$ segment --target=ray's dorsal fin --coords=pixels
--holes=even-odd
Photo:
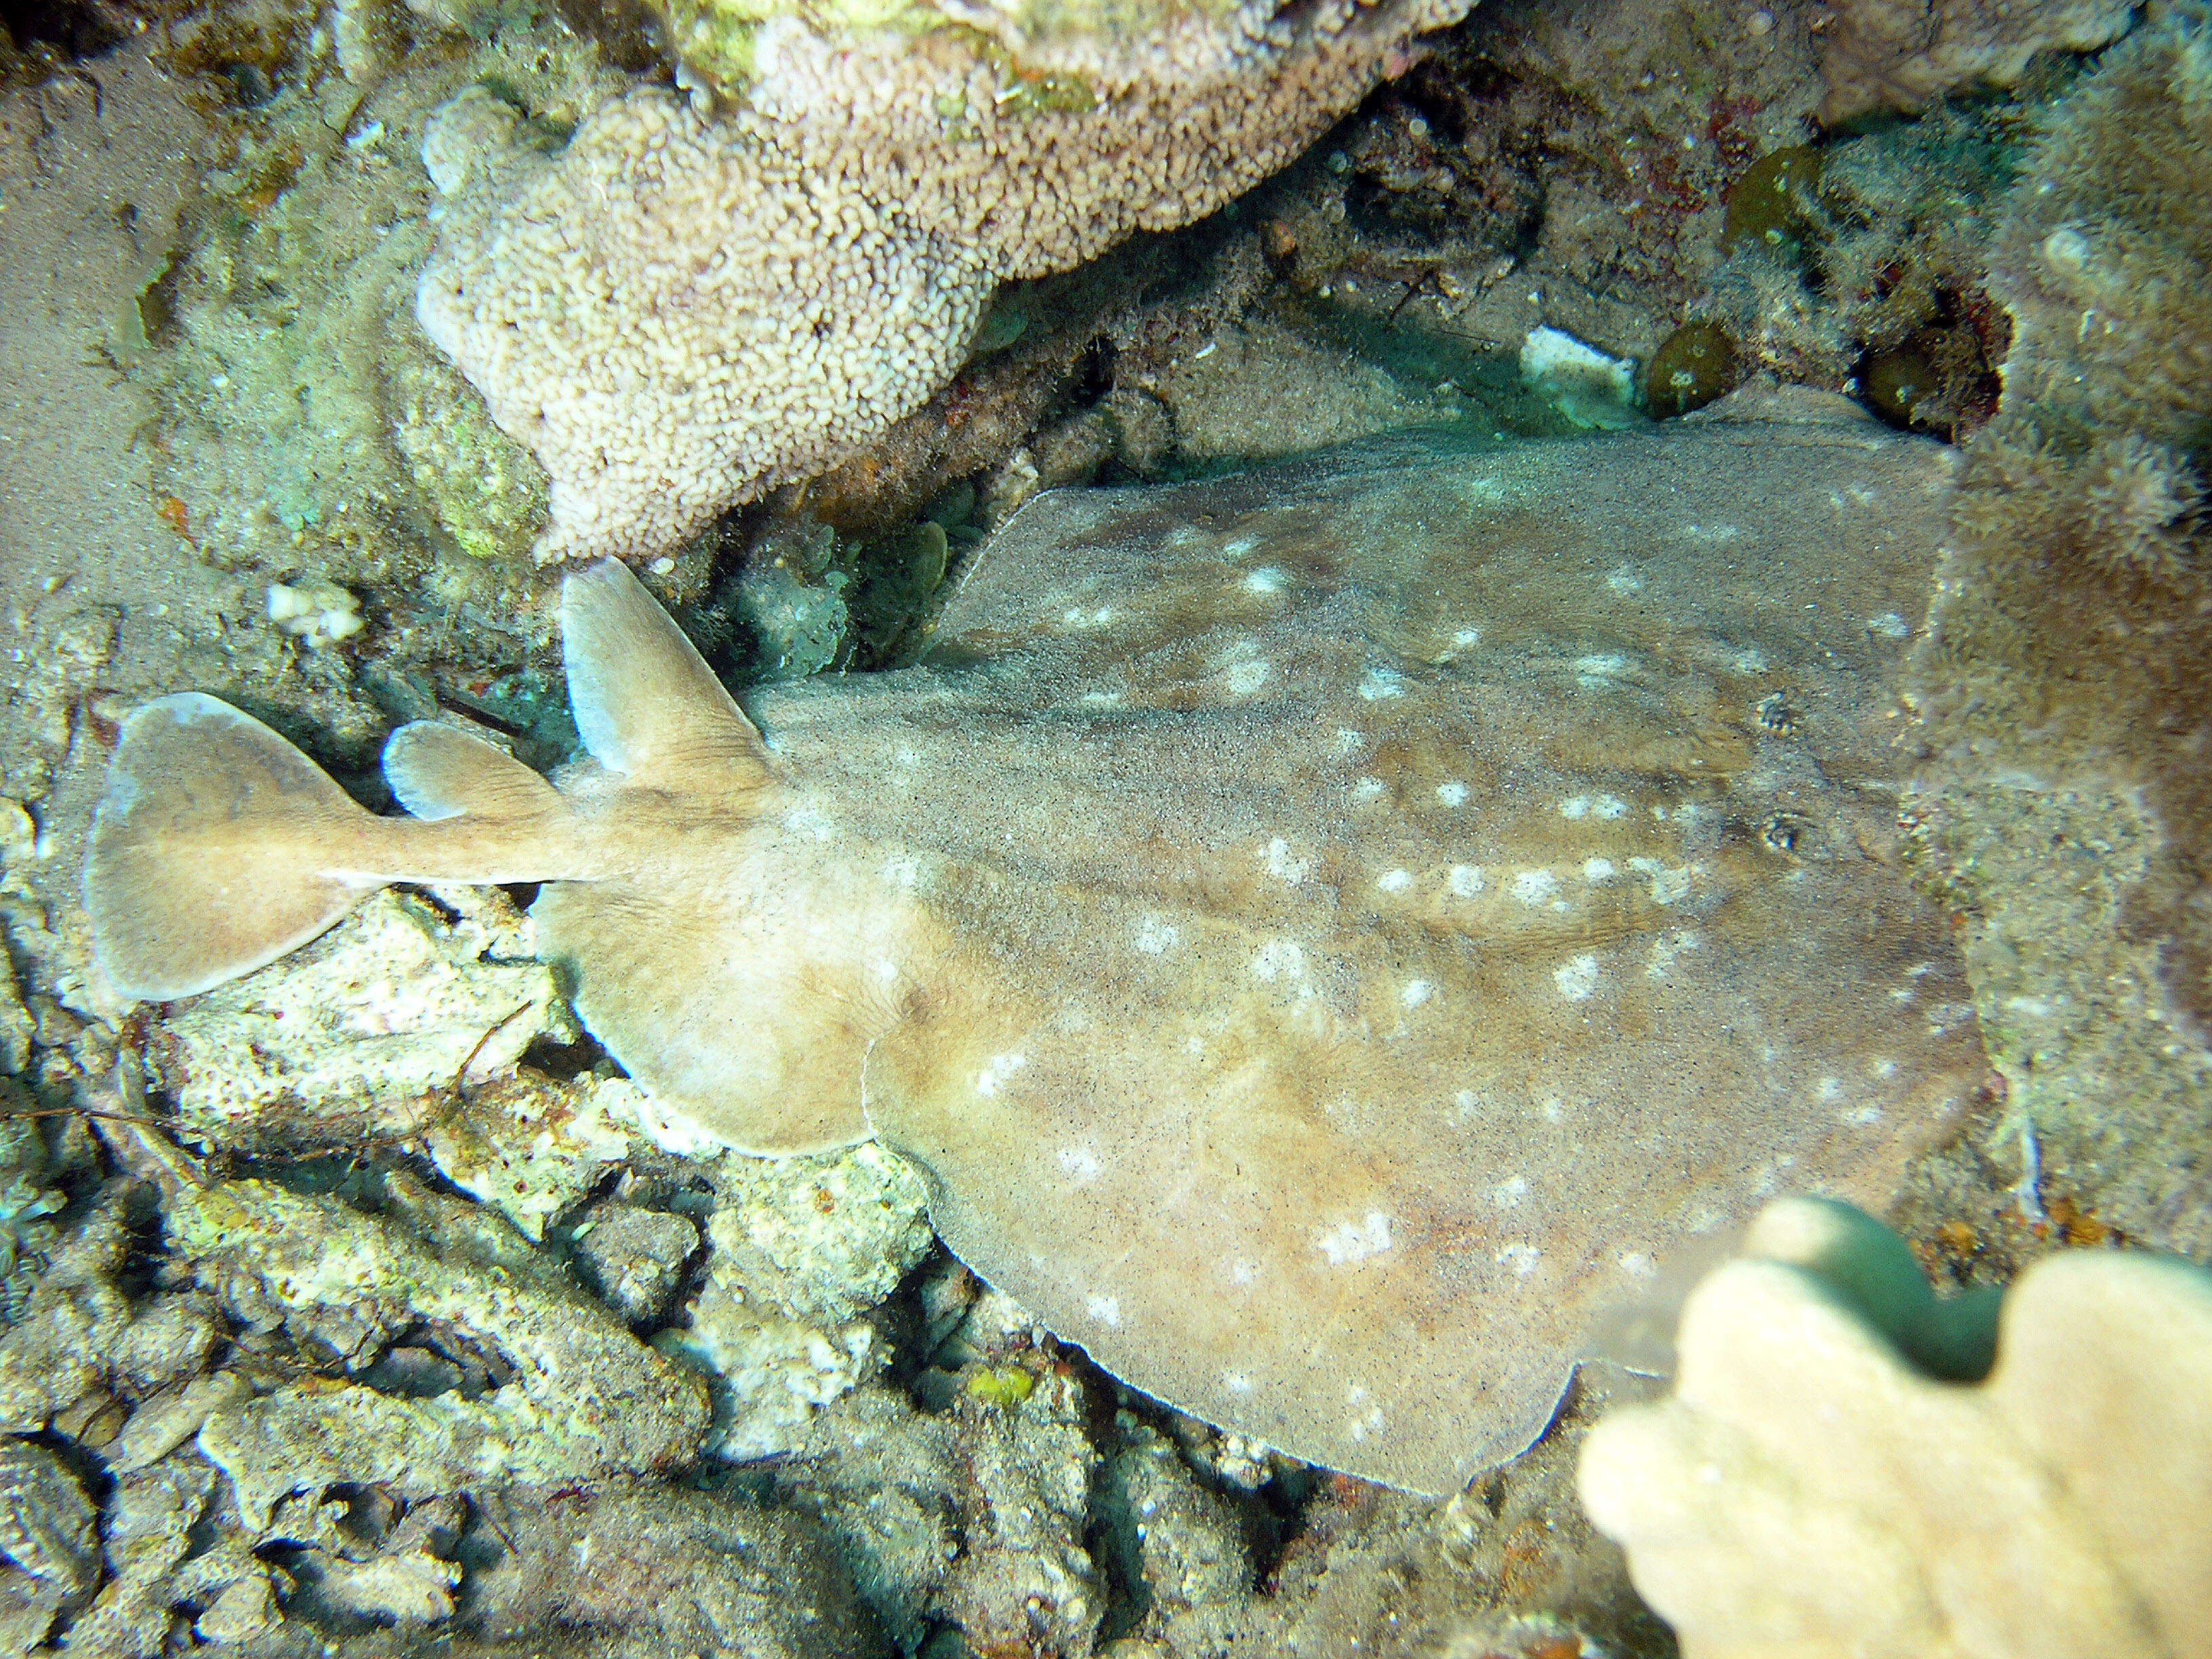
[[[569,576],[564,580],[561,612],[563,653],[574,716],[587,750],[600,765],[636,784],[671,787],[696,768],[729,769],[746,785],[766,780],[767,752],[757,732],[688,639],[624,564],[607,558]]]
[[[382,881],[329,868],[331,851],[352,842],[372,818],[312,761],[264,724],[212,696],[189,692],[156,699],[125,720],[90,835],[83,886],[97,960],[116,992],[127,998],[161,1000],[191,995],[273,960],[329,928]]]
[[[411,816],[430,823],[467,814],[488,819],[511,821],[535,816],[560,806],[560,795],[546,780],[496,746],[458,728],[438,722],[417,721],[397,728],[386,741],[381,766],[394,795]]]

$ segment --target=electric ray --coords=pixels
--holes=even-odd
[[[173,999],[273,959],[390,880],[544,881],[532,912],[541,954],[567,964],[580,1018],[643,1085],[738,1148],[774,1153],[880,1136],[929,1171],[936,1226],[954,1251],[1117,1376],[1188,1412],[1332,1468],[1434,1493],[1540,1433],[1600,1314],[1787,1188],[1884,1203],[1905,1161],[1968,1096],[1984,1068],[1958,957],[1897,862],[1897,671],[1927,595],[1952,472],[1946,451],[1867,426],[1713,423],[1498,449],[1409,438],[1224,482],[1045,496],[982,549],[919,666],[757,691],[748,720],[634,577],[612,562],[568,577],[561,610],[571,696],[589,757],[551,782],[447,726],[401,727],[384,763],[410,819],[372,817],[276,734],[208,696],[164,697],[126,721],[92,840],[86,887],[100,963],[123,994]]]

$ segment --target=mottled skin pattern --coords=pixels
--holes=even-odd
[[[562,876],[538,900],[541,951],[573,964],[580,1015],[643,1082],[733,1144],[763,1152],[878,1134],[930,1172],[937,1228],[962,1257],[1131,1384],[1307,1459],[1417,1490],[1443,1491],[1534,1437],[1596,1328],[1787,1188],[1885,1201],[1899,1168],[1979,1080],[1980,1045],[1946,931],[1895,866],[1894,678],[1925,598],[1950,477],[1942,450],[1863,427],[1709,423],[1646,434],[1475,453],[1412,440],[1249,480],[1046,498],[982,550],[920,667],[758,694],[762,745],[638,587],[614,566],[572,579],[563,620],[579,722],[605,774],[550,807],[509,763],[501,802],[471,792],[482,756],[441,738],[399,756],[403,800],[465,805],[497,858]],[[103,859],[162,857],[142,799],[96,836],[90,888],[108,940],[129,936]]]

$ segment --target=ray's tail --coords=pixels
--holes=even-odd
[[[486,844],[514,836],[437,835],[441,820],[468,815],[471,828],[495,830],[560,806],[551,786],[501,751],[448,726],[417,724],[394,732],[384,754],[386,775],[416,821],[381,818],[362,809],[306,755],[258,720],[208,695],[190,693],[159,697],[126,719],[92,829],[83,885],[98,963],[121,996],[161,1001],[194,994],[269,963],[329,928],[368,894],[397,879],[508,880],[528,878],[500,871]]]

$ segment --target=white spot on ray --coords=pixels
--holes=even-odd
[[[1598,818],[1609,821],[1617,820],[1625,816],[1628,810],[1627,804],[1618,798],[1608,794],[1601,794],[1595,797],[1592,804],[1593,813]]]
[[[1607,687],[1629,666],[1629,659],[1620,653],[1593,653],[1578,658],[1574,665],[1578,684],[1588,690]]]
[[[1301,884],[1311,872],[1311,860],[1292,857],[1288,842],[1281,837],[1274,837],[1260,854],[1267,874],[1292,886]]]
[[[1641,577],[1632,565],[1625,562],[1614,569],[1607,578],[1607,585],[1616,593],[1625,596],[1639,592],[1644,584]]]
[[[1689,930],[1677,930],[1653,940],[1644,977],[1652,980],[1663,980],[1668,977],[1676,957],[1686,951],[1698,949],[1698,933]]]
[[[1577,795],[1561,801],[1559,807],[1559,815],[1569,820],[1578,820],[1587,816],[1589,809],[1589,797]]]
[[[1303,950],[1296,941],[1273,938],[1262,945],[1254,958],[1250,970],[1255,977],[1267,982],[1302,978],[1304,972]]]
[[[221,725],[244,725],[249,717],[219,699],[204,694],[185,693],[167,699],[163,706],[173,725],[179,727],[191,727],[204,720]]]
[[[1281,592],[1287,582],[1287,574],[1279,567],[1270,565],[1256,568],[1243,577],[1243,586],[1255,595],[1272,596]]]
[[[1657,1270],[1656,1263],[1651,1256],[1642,1251],[1628,1251],[1618,1257],[1619,1265],[1623,1272],[1634,1278],[1650,1278],[1655,1276]]]
[[[1241,1285],[1249,1285],[1257,1281],[1260,1276],[1260,1269],[1257,1263],[1248,1259],[1239,1259],[1231,1261],[1228,1273],[1232,1283]]]
[[[1056,1155],[1059,1167],[1079,1184],[1086,1184],[1096,1178],[1103,1170],[1103,1164],[1096,1153],[1087,1145],[1061,1148]]]
[[[1336,752],[1340,756],[1348,756],[1357,752],[1365,743],[1364,734],[1354,729],[1339,727],[1334,733]]]
[[[1243,1373],[1231,1370],[1225,1370],[1219,1374],[1221,1384],[1230,1393],[1248,1396],[1253,1393],[1255,1385],[1249,1376]]]
[[[1893,611],[1869,619],[1866,627],[1868,633],[1894,640],[1900,640],[1908,636],[1911,630],[1905,619]]]
[[[1471,647],[1480,642],[1480,632],[1479,628],[1470,627],[1455,630],[1452,637],[1452,644],[1462,648]]]
[[[1147,913],[1139,921],[1134,941],[1137,950],[1155,956],[1164,954],[1178,942],[1179,933],[1176,928],[1155,914]]]
[[[1347,1265],[1387,1252],[1392,1249],[1390,1217],[1380,1211],[1370,1211],[1360,1223],[1343,1222],[1317,1237],[1315,1243],[1332,1265]]]
[[[975,1091],[978,1095],[988,1097],[996,1096],[1003,1084],[1026,1064],[1026,1055],[1018,1051],[993,1055],[975,1079]]]
[[[1086,1296],[1086,1310],[1091,1316],[1110,1327],[1118,1327],[1121,1322],[1118,1299],[1113,1297],[1093,1293]]]
[[[1485,890],[1486,884],[1480,866],[1462,864],[1451,866],[1449,876],[1449,889],[1453,896],[1464,898],[1474,896]]]
[[[1386,787],[1381,779],[1371,776],[1362,776],[1357,780],[1351,793],[1354,799],[1359,801],[1370,801],[1380,798],[1386,793]]]
[[[1560,890],[1558,879],[1548,868],[1523,870],[1516,876],[1513,887],[1514,896],[1525,905],[1533,906],[1555,897]]]
[[[1528,1197],[1531,1184],[1526,1176],[1516,1175],[1498,1184],[1492,1190],[1492,1202],[1500,1209],[1515,1209]]]
[[[1671,905],[1688,895],[1691,884],[1691,871],[1687,866],[1669,868],[1658,860],[1644,856],[1630,858],[1629,866],[1632,870],[1648,878],[1650,896],[1655,903],[1662,906]]]
[[[1396,699],[1404,696],[1404,675],[1395,670],[1379,667],[1369,670],[1357,687],[1358,694],[1363,701],[1372,702]]]
[[[1395,868],[1385,872],[1377,878],[1376,884],[1381,890],[1392,893],[1401,892],[1410,887],[1413,878],[1410,872],[1401,868]]]
[[[1422,979],[1416,979],[1407,982],[1401,993],[1401,1004],[1408,1010],[1427,1002],[1433,995],[1434,988],[1431,981]]]
[[[1232,696],[1247,697],[1258,691],[1269,678],[1271,665],[1265,659],[1255,659],[1235,663],[1226,670],[1224,678],[1227,690]]]
[[[1588,1000],[1595,993],[1600,975],[1598,959],[1594,954],[1583,953],[1571,958],[1555,970],[1553,977],[1560,995],[1568,1001]]]
[[[1223,544],[1219,550],[1224,559],[1234,560],[1238,559],[1252,551],[1258,544],[1256,538],[1249,537],[1238,537]]]
[[[1593,857],[1586,860],[1583,867],[1584,881],[1592,884],[1599,884],[1611,880],[1617,872],[1612,861],[1601,857]]]
[[[1541,1253],[1538,1248],[1526,1242],[1514,1242],[1505,1245],[1495,1254],[1494,1259],[1498,1264],[1510,1267],[1518,1276],[1528,1276],[1534,1270],[1540,1261]]]
[[[1455,808],[1465,804],[1469,795],[1468,787],[1463,782],[1454,780],[1438,785],[1436,791],[1437,797],[1443,805]]]

